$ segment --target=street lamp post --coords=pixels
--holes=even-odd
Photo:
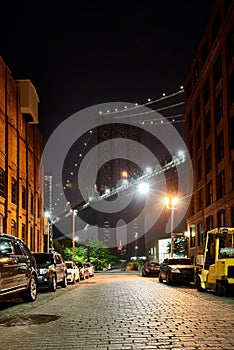
[[[49,211],[46,211],[44,214],[45,219],[44,220],[45,223],[46,221],[47,240],[47,251],[49,254],[50,246],[50,215]]]
[[[166,206],[167,208],[171,210],[171,245],[170,256],[173,257],[174,247],[174,234],[173,230],[174,224],[174,211],[178,206],[178,201],[179,203],[178,197],[164,197],[163,202]]]
[[[78,210],[72,209],[72,255],[74,259],[75,251],[75,218],[77,211]]]
[[[86,240],[85,241],[87,245],[87,259],[89,262],[90,258],[90,249],[88,237],[88,230],[89,224],[86,224],[85,228],[84,228],[86,236]]]

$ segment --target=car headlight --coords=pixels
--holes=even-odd
[[[181,273],[180,269],[176,268],[174,269],[172,269],[171,272],[174,273]]]
[[[49,273],[49,269],[44,268],[40,268],[39,270],[39,274],[41,274],[42,275],[47,273],[48,271]]]

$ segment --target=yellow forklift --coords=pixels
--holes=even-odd
[[[201,292],[208,290],[214,290],[218,296],[225,296],[229,294],[234,292],[234,228],[228,227],[222,227],[220,228],[216,228],[212,230],[207,231],[206,242],[205,246],[203,267],[200,269],[198,274],[197,274],[195,283],[198,291]]]

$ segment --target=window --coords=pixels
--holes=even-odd
[[[205,121],[205,134],[206,138],[210,135],[211,131],[211,120],[210,111],[206,114]]]
[[[211,145],[207,148],[206,155],[206,173],[208,174],[212,169],[212,158]]]
[[[33,251],[35,250],[35,242],[33,232],[33,228],[31,225],[30,230],[30,250]]]
[[[5,197],[5,172],[1,167],[0,170],[0,196]]]
[[[234,149],[234,137],[231,135],[234,135],[234,117],[233,117],[230,122],[230,132],[231,140],[230,145],[231,143],[231,149]]]
[[[202,178],[202,165],[201,158],[199,158],[198,161],[198,180],[199,182]]]
[[[197,130],[197,148],[198,150],[201,146],[201,127],[199,126]]]
[[[200,94],[196,100],[195,105],[195,109],[196,117],[197,119],[200,115]]]
[[[213,229],[213,217],[212,216],[208,216],[206,220],[206,226],[207,230],[209,230]]]
[[[221,54],[218,55],[220,56],[218,56],[214,65],[214,83],[216,87],[222,77],[222,67]]]
[[[195,226],[191,226],[193,227],[190,227],[189,232],[190,230],[190,248],[196,247],[195,246],[195,237],[196,235],[195,230]]]
[[[208,206],[212,204],[213,202],[213,194],[212,181],[210,181],[206,186],[206,205]]]
[[[234,30],[232,30],[229,34],[227,42],[227,48],[228,52],[227,53],[228,62],[229,64],[232,60],[234,56]]]
[[[232,162],[232,189],[234,192],[234,162]]]
[[[198,246],[200,246],[204,245],[205,242],[204,235],[203,225],[202,222],[199,222],[197,225],[198,242]]]
[[[24,224],[22,224],[22,239],[26,244],[26,225]]]
[[[231,227],[234,227],[234,206],[231,206]]]
[[[190,212],[190,216],[194,215],[194,197],[192,197],[189,208]]]
[[[188,124],[189,130],[188,130],[189,132],[192,128],[192,120],[193,122],[192,117],[192,113],[191,110],[188,116]]]
[[[218,227],[225,227],[226,225],[226,219],[225,210],[220,210],[222,211],[218,212],[217,217]]]
[[[4,218],[2,214],[0,214],[0,233],[3,233],[3,218]]]
[[[203,205],[202,200],[202,190],[201,188],[198,192],[198,210],[201,210],[202,208],[202,203]]]
[[[22,188],[22,209],[26,210],[26,189],[23,185]]]
[[[222,93],[221,91],[217,97],[216,102],[216,123],[218,123],[221,119],[223,116],[223,104],[222,97]]]
[[[40,211],[41,203],[40,198],[38,198],[37,203],[37,215],[39,219],[40,217]]]
[[[218,134],[217,139],[217,159],[218,163],[223,159],[224,155],[224,144],[223,131],[222,131]]]
[[[217,179],[217,199],[218,199],[222,198],[225,194],[225,174],[224,169],[222,172],[218,174]]]
[[[12,236],[16,236],[16,222],[13,220],[11,220],[11,234]]]
[[[12,177],[11,188],[11,201],[13,204],[17,204],[17,183],[15,179],[13,178]]]
[[[190,157],[193,158],[193,139],[191,139],[189,145],[189,149]]]
[[[210,97],[210,84],[209,77],[208,77],[203,87],[204,97],[204,102],[206,105]]]
[[[234,101],[234,71],[233,71],[230,76],[229,81],[229,88],[230,100],[230,104],[231,106]]]
[[[31,192],[30,201],[30,208],[31,214],[34,214],[34,196]]]

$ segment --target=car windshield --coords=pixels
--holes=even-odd
[[[192,265],[192,260],[188,258],[189,259],[183,258],[179,259],[181,258],[177,259],[169,259],[169,262],[167,262],[171,265]]]
[[[67,268],[72,269],[73,268],[73,264],[71,263],[66,263]]]
[[[51,254],[45,254],[47,253],[43,254],[45,253],[41,254],[34,254],[34,256],[38,264],[51,264],[49,265],[53,264],[53,256],[52,258]]]

